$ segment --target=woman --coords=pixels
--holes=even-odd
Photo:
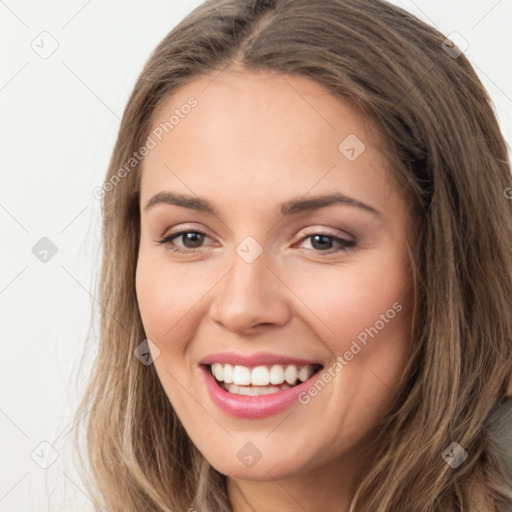
[[[512,319],[512,209],[507,194],[511,182],[506,146],[487,94],[463,53],[440,33],[398,8],[378,0],[209,0],[192,12],[161,43],[147,62],[129,100],[103,188],[104,250],[100,295],[103,310],[97,367],[78,415],[90,411],[86,440],[99,505],[110,511],[338,510],[343,511],[495,511],[512,507],[511,403]]]

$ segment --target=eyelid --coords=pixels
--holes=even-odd
[[[179,224],[179,225],[166,229],[163,234],[159,237],[160,239],[167,238],[171,236],[185,232],[196,232],[204,234],[211,238],[213,238],[207,229],[203,227],[199,227],[196,225],[183,224]]]
[[[306,228],[303,232],[302,230],[299,238],[300,241],[305,236],[318,234],[322,234],[325,236],[330,236],[340,238],[344,238],[349,239],[346,241],[356,242],[356,237],[346,231],[332,228],[328,228],[320,226],[314,226]]]

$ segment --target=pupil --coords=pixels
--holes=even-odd
[[[332,241],[327,237],[323,235],[314,235],[312,241],[312,245],[315,246],[315,241],[316,243],[317,239],[322,239],[328,244],[326,245],[331,245],[332,243]],[[324,248],[325,250],[326,246],[324,244],[323,246],[321,241],[320,243],[320,247],[316,247],[320,249]],[[326,247],[329,248],[331,247]]]
[[[203,235],[199,233],[193,232],[189,232],[191,233],[187,233],[186,232],[184,241],[186,246],[190,248],[194,248],[200,246],[201,244]],[[191,242],[191,245],[188,245],[188,242]]]

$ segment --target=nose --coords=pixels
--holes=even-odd
[[[217,323],[232,332],[241,333],[253,330],[264,325],[282,326],[288,322],[290,317],[290,309],[288,301],[288,289],[276,271],[270,268],[268,259],[265,250],[255,261],[249,263],[236,253],[233,259],[233,264],[229,272],[214,289],[215,296],[210,307],[211,318]]]

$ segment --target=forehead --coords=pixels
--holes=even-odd
[[[292,195],[305,194],[314,187],[316,192],[332,189],[364,192],[367,200],[382,201],[382,194],[389,191],[384,159],[374,146],[376,133],[372,126],[349,105],[333,95],[321,85],[305,77],[272,73],[224,71],[218,75],[200,77],[179,89],[163,103],[155,114],[151,131],[156,143],[143,162],[142,195],[146,197],[168,186],[190,194],[208,191],[215,195],[242,194],[249,201],[262,201],[286,190]],[[381,197],[373,197],[370,189],[376,187]]]
[[[363,138],[368,138],[368,123],[344,101],[334,96],[320,84],[300,75],[287,75],[270,72],[225,71],[217,75],[199,77],[179,89],[164,101],[153,117],[153,129],[168,122],[174,112],[179,115],[181,110],[188,111],[187,102],[194,98],[198,105],[173,122],[172,135],[195,134],[198,144],[207,142],[214,135],[230,134],[232,139],[251,145],[251,140],[269,141],[265,149],[272,150],[278,145],[283,151],[289,142],[296,153],[319,142],[328,148],[349,130]],[[278,142],[274,138],[275,132],[282,129]]]

